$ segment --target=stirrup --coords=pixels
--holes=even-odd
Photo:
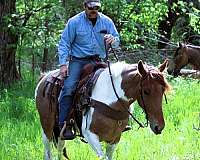
[[[64,135],[66,131],[67,125],[66,121],[65,121],[63,126],[60,132],[60,136],[61,140],[72,140],[76,137],[75,133],[72,132],[72,130],[70,130],[72,133],[71,137],[64,136]]]
[[[59,135],[61,139],[65,139],[64,138],[63,134],[66,128],[66,121],[64,121],[64,124],[60,131],[60,135]]]

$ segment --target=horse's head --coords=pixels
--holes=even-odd
[[[172,58],[169,62],[168,69],[167,68],[168,73],[174,75],[172,76],[177,77],[180,72],[180,71],[184,66],[188,64],[188,57],[187,50],[187,46],[184,44],[179,43],[179,46],[176,51],[174,55],[173,60]]]
[[[150,126],[152,130],[155,134],[160,134],[161,132],[164,128],[165,124],[162,109],[162,101],[164,92],[170,88],[170,87],[164,78],[161,72],[165,69],[167,62],[168,61],[166,61],[161,65],[159,69],[158,69],[154,67],[147,66],[145,69],[145,67],[142,62],[143,61],[139,61],[138,66],[138,70],[141,78],[140,79],[140,90],[138,95],[137,100],[139,104],[143,109],[146,115],[147,120],[150,122]]]

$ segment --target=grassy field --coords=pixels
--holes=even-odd
[[[195,130],[194,126],[199,129],[200,125],[200,83],[193,80],[186,80],[179,78],[175,79],[171,79],[170,82],[173,87],[173,91],[167,96],[168,100],[168,105],[163,100],[164,117],[165,115],[166,126],[162,134],[157,136],[153,134],[149,128],[141,129],[137,130],[138,125],[132,122],[133,130],[124,133],[119,144],[118,145],[114,154],[114,159],[119,160],[200,160],[200,131]],[[25,81],[24,81],[12,87],[12,89],[5,89],[0,92],[0,160],[43,160],[43,146],[41,138],[41,130],[38,115],[34,105],[34,89],[35,85],[34,81]],[[71,141],[66,144],[69,156],[73,160],[93,160],[97,158],[92,150],[91,150],[89,145],[82,143],[78,138],[77,140]],[[143,116],[140,117],[141,112],[136,105],[137,118],[143,119]]]

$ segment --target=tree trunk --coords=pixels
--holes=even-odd
[[[4,86],[4,85],[8,86],[20,78],[20,77],[17,70],[15,58],[16,52],[17,47],[18,37],[13,29],[15,27],[7,27],[11,24],[16,22],[11,21],[7,20],[10,18],[11,14],[15,13],[16,9],[16,0],[1,0],[0,3],[0,87]]]
[[[62,0],[63,7],[65,8],[67,19],[75,15],[81,11],[83,10],[83,1],[81,0],[71,1],[73,0]]]
[[[184,33],[181,34],[187,33],[186,37],[182,41],[192,42],[193,38],[194,39],[196,38],[192,35],[195,34],[195,33],[193,29],[190,25],[190,22],[189,11],[191,8],[190,4],[193,3],[193,7],[199,9],[200,5],[199,0],[186,0],[183,2],[187,3],[187,7],[185,7],[186,11],[187,12],[183,12],[180,7],[178,3],[178,0],[168,0],[168,15],[160,22],[158,27],[159,33],[159,34],[163,36],[159,37],[160,42],[158,42],[158,49],[162,49],[166,47],[169,44],[166,44],[170,41],[171,37],[172,28],[173,28],[178,18],[180,18],[180,17],[184,19],[182,26],[178,26],[182,28]],[[175,4],[178,6],[174,9],[173,10],[173,5]]]
[[[35,75],[35,56],[32,50],[32,76],[34,81]]]
[[[43,60],[41,68],[42,72],[43,72],[47,71],[47,67],[48,55],[48,49],[46,46],[44,49],[43,56]]]
[[[178,0],[168,0],[168,15],[160,22],[158,27],[159,33],[159,34],[163,36],[160,37],[160,42],[158,42],[158,49],[162,49],[166,47],[171,37],[171,35],[172,29],[175,23],[178,18],[178,17],[177,13],[180,12],[176,10],[176,11],[172,9],[173,4],[178,2],[176,1]]]

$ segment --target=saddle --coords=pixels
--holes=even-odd
[[[81,72],[81,77],[78,85],[76,91],[74,99],[74,106],[75,104],[78,108],[78,110],[81,110],[86,107],[85,106],[89,104],[88,100],[90,99],[87,99],[91,96],[93,87],[95,85],[98,78],[101,73],[107,66],[105,63],[99,62],[101,63],[96,63],[95,65],[89,64],[84,67],[82,73]]]
[[[85,65],[81,72],[80,80],[75,92],[72,108],[70,115],[70,121],[71,119],[75,120],[78,127],[80,130],[82,123],[82,110],[88,107],[90,103],[89,99],[91,95],[93,87],[102,71],[107,67],[107,64],[102,62],[97,62],[94,64],[89,64]],[[63,87],[64,81],[60,75],[59,70],[56,70],[55,72],[48,77],[47,78],[45,84],[46,82],[43,92],[43,96],[47,95],[49,99],[49,110],[52,111],[52,103],[56,103],[56,107],[57,113],[58,114],[59,109],[58,98],[60,94],[61,88]],[[58,118],[56,121],[56,126],[58,123]],[[80,135],[82,136],[81,132]]]

